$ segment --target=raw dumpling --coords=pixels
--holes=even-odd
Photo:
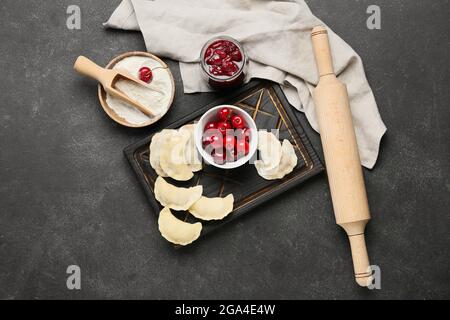
[[[177,130],[169,129],[165,129],[160,132],[156,133],[152,138],[150,146],[150,164],[159,176],[165,177],[169,177],[168,176],[163,170],[160,165],[160,156],[161,146],[164,141],[171,135],[177,132],[175,131]]]
[[[266,172],[263,167],[259,167],[255,165],[257,169],[260,176],[267,180],[281,179],[292,171],[297,165],[297,157],[294,149],[292,145],[289,141],[285,139],[282,145],[282,154],[280,163],[275,170],[271,170],[270,172]]]
[[[229,213],[233,211],[234,196],[231,194],[224,198],[212,198],[202,197],[189,208],[189,212],[195,217],[199,219],[207,221],[214,220],[220,220],[226,217]]]
[[[297,156],[294,149],[292,145],[288,140],[284,140],[282,146],[282,155],[279,167],[277,173],[272,175],[268,175],[262,178],[269,180],[282,179],[283,177],[292,172],[297,165]]]
[[[297,165],[297,156],[295,152],[294,148],[290,141],[289,141],[285,139],[283,142],[282,147],[282,157],[280,163],[278,172],[275,176],[276,179],[280,179],[284,177],[286,175],[292,172],[293,170]]]
[[[189,125],[185,125],[178,130],[181,132],[185,132],[189,133],[190,136],[188,141],[185,147],[185,153],[184,151],[185,157],[186,163],[187,163],[193,172],[197,172],[201,170],[202,170],[202,162],[199,154],[196,148],[195,144],[194,135],[195,125],[193,124],[187,124]]]
[[[199,222],[193,224],[187,223],[176,218],[171,212],[169,208],[165,207],[160,213],[158,221],[159,230],[164,238],[170,242],[175,244],[182,245],[187,245],[198,239],[201,233],[202,228],[202,224]]]
[[[260,175],[272,175],[277,173],[279,165],[281,161],[282,151],[281,144],[277,137],[273,133],[264,131],[260,131],[258,134],[258,147],[260,158],[260,160],[255,160],[254,164]]]
[[[190,124],[182,127],[178,130],[170,129],[165,129],[153,136],[150,146],[150,164],[159,176],[166,177],[170,177],[177,180],[184,181],[188,180],[193,177],[193,173],[202,170],[202,163],[198,152],[195,145],[194,136],[195,124]]]
[[[203,190],[203,186],[197,186],[189,188],[180,188],[172,185],[165,181],[162,177],[158,177],[156,181],[154,190],[156,199],[162,206],[181,211],[182,210],[187,210],[196,202],[201,198]]]
[[[181,132],[177,132],[171,135],[163,142],[161,146],[160,161],[160,165],[163,171],[170,177],[176,180],[181,181],[185,181],[189,180],[193,177],[193,173],[190,167],[186,162],[184,152],[185,154],[185,147],[188,142],[190,135],[186,130]]]

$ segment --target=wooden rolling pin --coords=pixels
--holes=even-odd
[[[312,29],[312,41],[320,79],[318,84],[314,91],[314,98],[320,131],[330,189],[336,221],[346,232],[349,238],[352,254],[356,282],[361,286],[365,287],[372,283],[372,279],[368,255],[365,242],[364,232],[366,224],[370,219],[370,215],[362,170],[351,113],[346,85],[337,80],[334,70],[327,30],[322,25]]]

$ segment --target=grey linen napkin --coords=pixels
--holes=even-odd
[[[158,55],[171,58],[180,61],[180,68],[185,93],[202,92],[211,91],[201,76],[199,57],[200,51],[205,42],[216,35],[229,35],[242,43],[250,59],[247,81],[253,78],[269,79],[280,84],[290,103],[298,110],[304,112],[314,130],[319,131],[312,96],[313,87],[318,83],[318,78],[310,36],[311,29],[317,25],[325,24],[312,14],[306,3],[302,0],[283,1],[249,0],[123,0],[105,25],[112,28],[141,31],[148,51]],[[378,156],[380,141],[386,129],[379,114],[375,99],[366,78],[361,59],[349,45],[332,31],[328,29],[334,60],[335,69],[339,79],[347,85],[362,166],[373,168]]]

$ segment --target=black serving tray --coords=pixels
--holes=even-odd
[[[230,170],[224,170],[205,164],[203,170],[199,172],[188,182],[179,182],[166,177],[168,182],[181,187],[187,187],[202,184],[204,190],[202,195],[210,197],[225,196],[232,193],[235,200],[233,212],[223,220],[219,221],[203,222],[202,236],[250,211],[259,205],[274,198],[283,192],[296,186],[323,171],[324,167],[308,139],[293,108],[288,102],[281,89],[278,85],[271,82],[261,81],[253,81],[240,89],[212,103],[198,109],[192,113],[168,126],[168,128],[178,128],[186,124],[195,122],[209,109],[217,105],[228,104],[239,106],[253,116],[257,125],[258,129],[271,129],[278,128],[280,140],[287,139],[292,143],[298,157],[297,167],[288,175],[280,180],[267,181],[260,177],[253,165],[247,164],[239,168]],[[154,196],[154,185],[157,175],[149,163],[149,145],[152,137],[158,130],[154,130],[148,137],[125,148],[124,153],[142,185],[154,212],[157,217],[162,208]],[[173,212],[178,218],[191,223],[199,221],[187,212]]]

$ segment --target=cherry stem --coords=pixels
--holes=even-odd
[[[145,86],[145,87],[151,90],[159,93],[163,95],[165,93],[151,86],[151,82],[149,83]],[[157,69],[168,69],[168,67],[156,67],[152,69],[150,69],[152,72]]]
[[[150,70],[152,71],[158,69],[168,69],[168,67],[156,67],[152,69]]]

